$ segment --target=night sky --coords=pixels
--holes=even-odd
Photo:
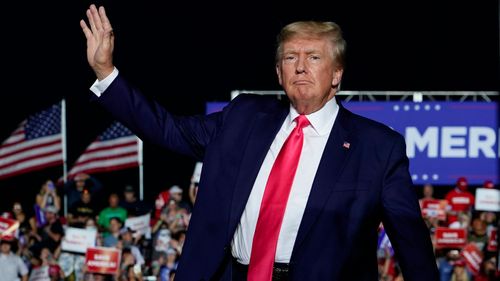
[[[277,3],[242,2],[234,1],[230,5],[207,1],[201,3],[142,0],[144,1],[102,1],[96,3],[105,5],[116,35],[115,63],[123,75],[147,95],[156,99],[168,109],[177,114],[203,114],[206,101],[228,101],[232,89],[258,90],[280,90],[275,76],[274,63],[275,36],[283,25],[296,20],[325,20],[337,22],[343,29],[348,46],[347,63],[342,86],[347,90],[498,90],[499,35],[498,4],[494,1],[450,1],[447,5],[421,1],[402,1],[398,4],[365,3],[349,1],[330,1],[328,5],[307,1],[300,5],[289,3],[278,8]],[[2,90],[0,138],[5,139],[27,115],[49,106],[64,97],[67,101],[68,159],[71,164],[86,147],[112,120],[101,108],[89,102],[90,94],[88,89],[95,79],[86,61],[84,36],[79,27],[79,22],[91,1],[60,1],[61,3],[34,2],[5,4],[2,19]],[[146,198],[150,199],[160,191],[176,183],[187,189],[195,161],[145,143],[145,174]],[[56,180],[61,174],[61,167],[0,181],[2,210],[9,208],[11,200],[23,200],[31,205],[42,181],[48,177]],[[97,177],[106,184],[107,190],[120,190],[129,181],[137,186],[137,172],[135,168]]]

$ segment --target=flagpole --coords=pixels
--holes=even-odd
[[[62,143],[62,147],[63,169],[63,181],[65,185],[67,181],[67,149],[66,128],[66,106],[65,99],[62,99],[61,104],[61,127]],[[67,195],[68,194],[64,193],[64,199],[63,197],[64,205],[64,216],[66,216],[68,207],[67,204]]]
[[[139,198],[142,202],[144,195],[144,184],[143,165],[143,143],[141,139],[137,137],[138,143],[138,152],[139,172]]]

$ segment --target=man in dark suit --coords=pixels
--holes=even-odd
[[[175,280],[272,280],[377,280],[377,229],[381,220],[395,249],[405,280],[432,281],[439,279],[429,233],[421,217],[417,197],[409,175],[404,138],[386,126],[346,111],[335,98],[344,68],[345,43],[338,26],[331,22],[295,22],[284,27],[279,35],[276,62],[278,78],[288,97],[287,102],[260,96],[240,95],[220,112],[206,116],[182,117],[172,115],[157,103],[146,99],[118,73],[112,62],[113,36],[111,25],[102,7],[91,6],[87,11],[90,27],[82,20],[81,26],[87,39],[87,57],[98,79],[91,88],[100,104],[142,138],[164,147],[202,160],[204,164],[199,191]]]

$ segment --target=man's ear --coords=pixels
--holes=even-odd
[[[334,87],[338,87],[341,81],[343,73],[343,68],[339,68],[335,70],[333,74],[332,85]]]
[[[278,62],[277,64],[276,62],[276,71],[278,78],[279,84],[282,85],[282,76],[281,69]]]

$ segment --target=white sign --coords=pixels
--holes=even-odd
[[[150,216],[149,212],[148,214],[141,216],[129,218],[126,219],[125,223],[125,227],[128,227],[134,231],[136,231],[137,236],[138,235],[144,235],[146,239],[150,239],[151,237]]]
[[[475,201],[475,209],[481,211],[489,211],[496,212],[500,211],[500,191],[495,189],[483,188],[477,188],[476,190]]]
[[[201,175],[202,167],[202,162],[197,162],[195,167],[194,170],[193,174],[192,179],[191,181],[195,183],[199,183]]]
[[[80,253],[86,253],[87,248],[96,246],[96,235],[97,233],[95,229],[82,229],[78,228],[68,227],[65,232],[65,235],[62,241],[61,245],[63,251],[75,252]]]

